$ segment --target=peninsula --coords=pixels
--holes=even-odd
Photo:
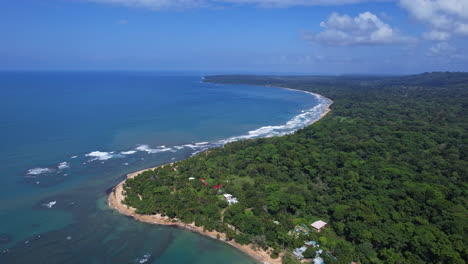
[[[418,75],[394,77],[382,76],[214,76],[205,78],[209,82],[277,86],[320,93],[333,100],[333,110],[319,122],[286,136],[233,142],[175,163],[131,174],[109,195],[109,205],[123,213],[145,222],[179,226],[229,243],[260,261],[271,263],[296,263],[301,262],[332,263],[463,263],[466,258],[467,231],[465,203],[467,184],[463,175],[467,175],[466,145],[462,143],[467,136],[466,102],[468,98],[468,73],[427,73]]]

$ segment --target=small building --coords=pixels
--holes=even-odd
[[[220,184],[213,187],[215,189],[220,189],[222,186],[222,184]]]
[[[319,232],[325,228],[327,224],[327,223],[321,220],[317,221],[311,224],[312,227],[318,232]]]
[[[227,200],[230,205],[233,204],[238,203],[238,202],[237,198],[233,197],[233,198]]]
[[[192,177],[187,178],[190,180],[194,180],[196,178]]]
[[[307,250],[307,247],[306,246],[302,246],[302,247],[294,249],[293,251],[293,255],[298,259],[300,260],[304,259],[303,253]]]
[[[229,205],[233,204],[238,203],[238,201],[236,197],[234,197],[230,194],[225,194],[222,196],[224,196],[226,200],[229,204]]]
[[[295,228],[295,232],[298,232],[303,234],[306,235],[309,233],[310,233],[310,229],[306,226],[302,225],[297,225]]]
[[[320,257],[316,257],[315,259],[314,257],[314,262],[312,263],[317,264],[324,264],[324,260]]]
[[[208,186],[208,181],[207,183],[206,179],[203,178],[199,180],[206,186]]]
[[[309,241],[304,243],[306,244],[304,245],[309,246],[313,246],[313,247],[317,246],[317,242],[313,241]]]
[[[311,247],[315,248],[319,248],[319,245],[314,241],[304,241],[304,245],[306,245],[301,247],[293,250],[293,254],[297,259],[301,260],[305,258],[303,254],[307,249],[307,248]],[[315,251],[316,253],[315,257],[318,258],[323,251],[323,250],[320,249]]]

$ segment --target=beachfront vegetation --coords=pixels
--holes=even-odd
[[[281,86],[316,92],[333,100],[332,112],[315,124],[288,136],[236,142],[161,168],[147,172],[127,181],[124,187],[127,195],[125,202],[142,214],[160,213],[202,226],[209,230],[217,229],[242,244],[250,243],[260,247],[270,246],[277,251],[289,252],[307,240],[316,240],[330,255],[321,254],[326,263],[349,263],[356,260],[365,263],[465,263],[468,257],[468,214],[467,210],[468,140],[467,133],[468,73],[429,73],[419,75],[400,77],[375,77],[353,76],[331,77],[217,76],[206,78],[211,82]],[[298,224],[309,225],[320,218],[330,224],[320,233],[294,234],[290,232]],[[223,199],[222,193],[229,193],[238,198],[239,203],[230,205]],[[222,191],[213,187],[220,184]]]

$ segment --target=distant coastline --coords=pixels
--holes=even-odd
[[[145,171],[154,169],[165,166],[166,164],[156,167],[141,170],[127,175],[126,179],[114,187],[108,196],[108,203],[109,207],[124,215],[130,216],[139,221],[154,224],[179,227],[203,235],[222,241],[238,249],[261,263],[280,264],[282,261],[282,254],[280,254],[278,258],[275,259],[270,256],[273,250],[271,248],[264,250],[259,248],[253,249],[251,244],[245,245],[241,245],[233,240],[229,241],[226,240],[226,235],[223,233],[215,231],[206,231],[203,226],[199,227],[192,223],[186,223],[182,222],[178,219],[173,219],[159,214],[153,215],[143,215],[135,213],[136,209],[128,206],[123,203],[125,196],[123,187],[127,178],[128,179],[133,178]],[[319,118],[311,122],[309,125],[313,124],[324,117],[331,111],[330,107],[333,102],[332,100],[316,93],[286,87],[270,86],[261,86],[264,87],[268,87],[285,89],[303,92],[325,99],[328,103],[324,109]]]
[[[326,107],[324,111],[324,112],[321,113],[320,118],[317,119],[311,122],[309,125],[311,125],[320,120],[328,114],[331,110],[331,108],[330,108],[333,103],[333,100],[317,93],[301,90],[294,89],[292,88],[276,86],[262,86],[265,87],[269,87],[285,89],[296,91],[299,91],[314,95],[318,97],[320,97],[326,99],[329,103]]]

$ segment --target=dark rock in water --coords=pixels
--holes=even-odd
[[[112,194],[112,192],[115,187],[111,187],[106,190],[106,194],[109,195],[111,192]]]
[[[37,187],[43,188],[47,188],[55,186],[64,183],[67,177],[65,177],[61,174],[45,174],[41,175],[40,179],[36,176],[24,176],[20,182],[24,184],[28,184],[33,185]]]
[[[12,241],[12,236],[8,234],[4,233],[0,233],[0,244],[10,243],[8,242]]]

